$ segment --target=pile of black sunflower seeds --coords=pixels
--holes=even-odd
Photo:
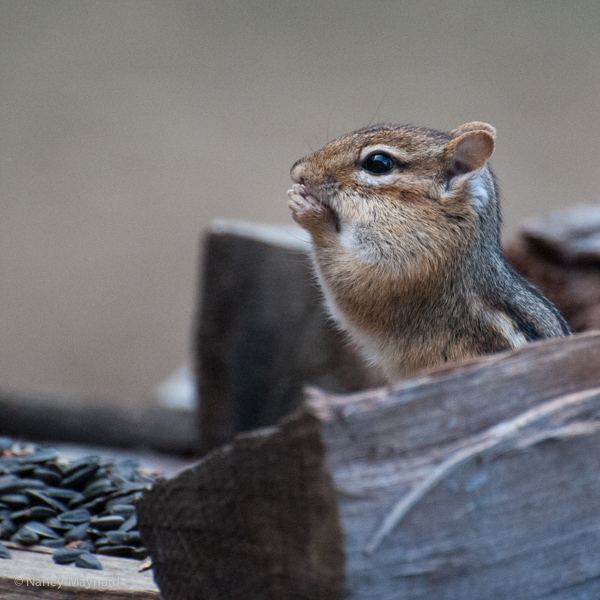
[[[17,443],[10,439],[0,437],[0,540],[10,541],[12,547],[26,547],[41,546],[54,549],[53,558],[57,564],[74,564],[82,568],[103,569],[97,555],[144,559],[147,555],[138,530],[135,503],[157,478],[157,474],[141,471],[137,460],[107,461],[97,456],[87,456],[71,463],[62,459],[58,450],[47,446]],[[10,549],[0,541],[0,558],[11,558]]]

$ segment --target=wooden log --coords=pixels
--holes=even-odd
[[[488,356],[457,366],[434,371],[395,387],[337,396],[312,389],[303,408],[274,427],[239,436],[229,445],[214,451],[176,479],[157,483],[138,505],[141,532],[153,557],[156,579],[165,600],[236,598],[321,599],[392,599],[531,600],[597,600],[600,591],[600,332],[532,344],[515,352]]]
[[[344,392],[372,387],[383,380],[368,369],[346,344],[341,333],[335,329],[325,312],[310,260],[308,239],[301,228],[276,227],[229,221],[216,221],[204,238],[204,271],[201,279],[200,302],[195,348],[200,400],[200,438],[204,453],[231,440],[236,433],[275,423],[301,404],[303,384],[314,384],[331,391]]]
[[[192,411],[162,406],[152,401],[132,403],[124,403],[109,399],[91,398],[64,398],[39,394],[18,393],[0,390],[0,435],[31,441],[53,442],[57,441],[128,448],[145,448],[163,452],[182,454],[198,453],[199,440]]]
[[[32,552],[11,550],[12,559],[0,559],[0,597],[4,600],[18,600],[30,598],[37,600],[75,600],[93,598],[111,600],[160,600],[159,590],[153,581],[151,571],[138,572],[140,562],[135,560],[106,557],[102,556],[103,571],[77,568],[73,565],[56,565],[50,555]]]
[[[520,229],[520,234],[526,241],[531,252],[557,263],[575,265],[591,265],[600,266],[600,206],[577,206],[567,210],[557,211],[529,221],[523,224]]]
[[[600,206],[581,206],[554,213],[526,222],[514,238],[505,244],[505,252],[508,260],[519,272],[539,287],[558,307],[575,331],[583,331],[600,328]]]

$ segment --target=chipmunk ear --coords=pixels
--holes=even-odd
[[[490,158],[493,152],[495,143],[495,129],[490,125],[480,122],[471,122],[461,126],[449,133],[454,137],[447,147],[450,163],[448,169],[448,177],[450,178],[477,170],[483,167]]]

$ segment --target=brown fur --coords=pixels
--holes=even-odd
[[[401,378],[422,368],[475,355],[511,349],[533,339],[566,335],[570,330],[555,308],[537,289],[517,275],[505,261],[500,242],[499,196],[495,178],[487,163],[494,149],[495,131],[490,125],[474,121],[447,133],[406,126],[379,125],[362,129],[332,142],[294,165],[291,176],[295,183],[289,194],[294,219],[311,233],[317,272],[332,314],[372,363],[380,367],[390,380]],[[363,168],[364,153],[381,144],[387,147],[381,151],[394,157],[398,165],[389,175],[372,175]]]

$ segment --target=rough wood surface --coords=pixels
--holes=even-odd
[[[582,331],[600,328],[600,206],[584,206],[554,213],[525,223],[517,235],[505,245],[505,252],[508,260],[518,271],[538,286],[556,305],[576,331]]]
[[[206,234],[200,305],[195,348],[200,397],[200,434],[203,451],[208,451],[232,439],[237,432],[271,424],[301,405],[303,385],[309,383],[336,392],[352,391],[373,386],[382,380],[367,369],[327,318],[311,266],[308,241],[300,228],[285,228],[219,220]]]
[[[197,429],[193,412],[161,406],[150,401],[124,404],[114,400],[81,398],[60,398],[37,394],[16,393],[0,390],[0,435],[33,441],[56,441],[127,448],[146,448],[158,451],[184,454],[197,453],[199,445]]]
[[[155,574],[165,600],[201,598],[347,598],[360,599],[535,600],[598,600],[600,589],[600,332],[531,344],[513,353],[484,357],[456,367],[438,370],[392,388],[336,397],[313,389],[303,408],[274,428],[237,437],[231,445],[214,451],[193,468],[173,480],[159,483],[139,505],[140,528],[155,561]]]
[[[138,504],[138,519],[146,546],[150,548],[157,582],[165,600],[176,598],[214,600],[241,598],[309,598],[313,600],[334,600],[341,597],[343,582],[342,536],[338,524],[336,498],[331,479],[324,463],[324,451],[314,417],[291,421],[290,425],[242,435],[234,441],[234,449],[228,446],[216,450],[209,455],[201,468],[186,471],[175,479],[156,483],[150,501],[143,499]],[[274,453],[274,447],[283,451]]]
[[[102,556],[103,571],[77,568],[73,565],[56,565],[48,554],[11,550],[12,559],[0,559],[0,599],[5,600],[15,600],[26,598],[41,600],[81,600],[90,598],[112,600],[160,600],[160,594],[150,571],[138,573],[140,561]]]

